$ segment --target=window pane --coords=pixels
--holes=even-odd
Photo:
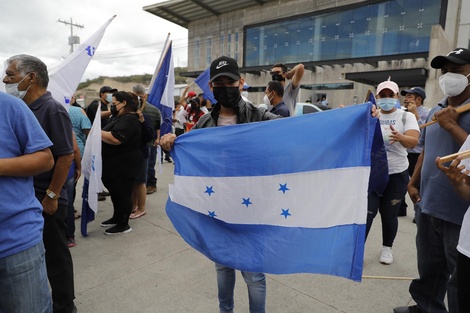
[[[416,52],[426,52],[429,48],[431,25],[438,24],[441,7],[441,0],[392,0],[359,7],[345,11],[299,17],[263,25],[245,28],[246,43],[245,48],[245,66],[269,65],[280,62],[289,63],[355,58],[400,54],[406,54]],[[228,36],[227,52],[230,53],[230,36]]]

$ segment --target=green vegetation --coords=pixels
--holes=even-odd
[[[116,81],[124,83],[132,82],[139,83],[146,85],[149,85],[153,74],[144,74],[142,75],[134,75],[128,76],[110,77]],[[77,90],[83,89],[94,83],[101,85],[106,77],[100,76],[94,79],[89,79],[84,82],[80,83]],[[177,67],[174,69],[175,73],[175,84],[186,84],[186,78],[180,76],[180,73],[187,71],[187,68]]]

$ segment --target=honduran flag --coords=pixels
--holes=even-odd
[[[172,132],[172,119],[174,107],[174,91],[175,85],[173,56],[172,51],[172,41],[168,42],[169,34],[167,40],[165,43],[161,57],[157,65],[156,70],[153,76],[148,90],[149,96],[147,101],[158,108],[161,113],[161,124],[160,133],[163,137],[164,134]]]
[[[244,271],[278,274],[301,273],[315,273],[341,276],[357,281],[361,281],[365,238],[368,187],[371,165],[371,147],[375,136],[380,141],[381,133],[376,134],[377,119],[371,117],[371,103],[297,117],[230,126],[194,130],[177,138],[171,154],[175,163],[174,185],[170,185],[166,211],[174,226],[186,242],[212,260],[226,266]]]
[[[210,69],[209,67],[201,73],[194,81],[199,87],[203,92],[204,96],[204,98],[210,100],[213,105],[217,102],[214,97],[213,93],[210,89],[209,85],[210,75]]]
[[[376,100],[374,95],[372,91],[369,89],[366,96],[365,101],[366,102],[370,102],[375,105],[376,105]]]

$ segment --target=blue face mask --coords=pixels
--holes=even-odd
[[[394,98],[379,98],[381,99],[377,99],[377,104],[381,110],[382,109],[384,111],[389,111],[393,109],[397,104],[397,102],[398,100]]]
[[[113,102],[112,101],[112,93],[108,93],[106,96],[106,101],[109,103]]]

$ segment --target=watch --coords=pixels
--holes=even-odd
[[[49,189],[47,189],[46,192],[47,196],[52,199],[55,200],[59,198],[61,196],[59,195],[58,195]]]

